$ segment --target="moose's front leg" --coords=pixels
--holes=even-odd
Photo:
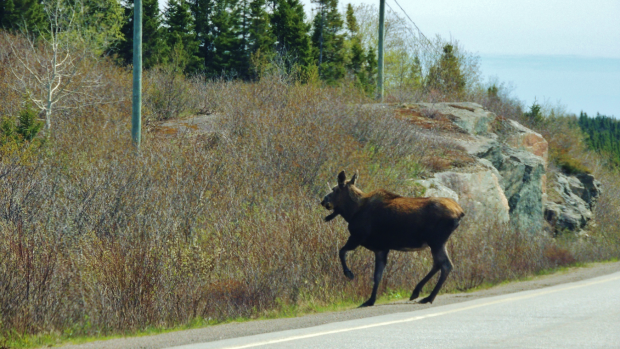
[[[331,221],[332,220],[337,217],[340,213],[336,211],[333,212],[324,218],[324,221],[327,222]]]
[[[346,253],[351,250],[353,250],[358,247],[360,243],[359,239],[351,235],[345,245],[340,249],[339,254],[343,270],[345,276],[350,279],[354,279],[354,275],[351,271],[347,266],[346,261]]]
[[[382,278],[383,271],[387,263],[387,258],[389,250],[383,251],[376,251],[375,254],[376,259],[375,261],[374,282],[371,297],[364,303],[359,307],[373,306],[376,300],[377,291]]]

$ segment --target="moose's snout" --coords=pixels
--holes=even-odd
[[[328,198],[328,196],[325,196],[321,202],[321,205],[327,209],[330,210],[332,209],[332,205]]]

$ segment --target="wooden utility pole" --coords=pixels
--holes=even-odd
[[[134,13],[133,54],[133,88],[132,111],[132,138],[134,145],[138,148],[140,147],[141,137],[141,112],[142,90],[142,0],[134,0]]]
[[[385,0],[380,0],[379,19],[378,44],[378,95],[377,97],[379,101],[383,102],[384,88],[384,31],[385,9]]]

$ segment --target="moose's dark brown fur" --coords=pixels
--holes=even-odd
[[[410,198],[397,195],[381,189],[365,194],[355,186],[357,173],[348,182],[343,170],[338,176],[338,183],[321,203],[326,209],[334,211],[324,219],[329,221],[340,215],[347,221],[350,237],[339,254],[345,276],[352,280],[354,276],[346,263],[346,253],[360,245],[374,252],[376,256],[373,288],[371,296],[362,306],[371,306],[375,304],[377,290],[387,261],[389,250],[416,251],[430,247],[433,258],[433,268],[414,288],[410,300],[417,299],[423,287],[438,271],[442,271],[439,280],[429,296],[419,302],[424,303],[432,303],[453,267],[446,250],[446,242],[464,215],[462,208],[454,200],[447,198]]]

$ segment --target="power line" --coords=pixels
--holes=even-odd
[[[398,2],[397,0],[393,0],[398,6],[405,15],[413,25],[420,35],[425,39],[432,48],[436,50],[436,49],[433,44],[423,33],[415,23],[406,12],[403,8]],[[389,5],[388,3],[388,7],[394,12],[395,12]]]

